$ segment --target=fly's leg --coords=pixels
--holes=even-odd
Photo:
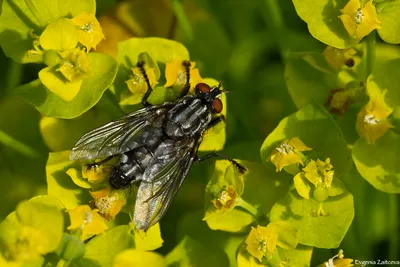
[[[88,168],[97,167],[113,159],[113,158],[117,157],[117,155],[113,155],[111,156],[110,156],[104,159],[99,162],[97,162],[86,164],[86,165]]]
[[[191,64],[190,61],[186,61],[185,59],[182,64],[185,70],[186,74],[186,82],[184,86],[184,87],[181,92],[180,97],[181,98],[188,94],[189,91],[191,86],[190,83],[190,68]]]
[[[219,123],[221,122],[225,122],[225,117],[224,115],[220,115],[220,116],[213,118],[210,122],[207,127],[207,130],[215,126]]]
[[[217,158],[226,160],[233,164],[238,170],[241,174],[243,174],[247,172],[247,169],[239,163],[233,159],[230,158],[219,154],[214,151],[214,152],[207,154],[199,158],[197,157],[195,160],[195,162],[202,162],[209,159],[216,157]]]
[[[151,104],[147,101],[153,89],[152,88],[150,84],[150,82],[148,76],[144,67],[145,63],[144,61],[139,61],[136,65],[140,70],[142,74],[144,79],[145,79],[147,86],[147,90],[142,99],[142,101],[141,101],[143,106],[151,106]]]

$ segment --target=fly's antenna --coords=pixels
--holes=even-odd
[[[221,89],[223,81],[220,81],[217,87],[220,91],[226,93],[230,92],[230,91],[225,89]]]

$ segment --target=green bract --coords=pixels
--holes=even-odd
[[[308,155],[313,159],[321,159],[330,158],[335,170],[335,176],[340,177],[348,172],[351,166],[351,159],[349,151],[340,129],[328,112],[323,108],[316,104],[309,104],[297,112],[282,120],[277,127],[265,140],[261,148],[261,158],[266,162],[272,151],[279,142],[288,138],[299,137],[307,146],[312,148]]]
[[[83,79],[79,91],[72,101],[66,101],[45,87],[40,80],[36,80],[17,88],[16,90],[16,94],[23,98],[31,104],[46,116],[60,118],[75,118],[88,110],[96,104],[100,99],[105,91],[111,84],[115,76],[118,67],[116,61],[110,56],[102,54],[92,53],[87,54],[90,69]],[[65,89],[68,90],[71,84],[67,83]]]
[[[9,261],[23,263],[23,262],[42,261],[42,255],[55,251],[62,239],[64,226],[64,218],[61,210],[65,208],[57,199],[49,196],[38,196],[28,201],[22,202],[19,204],[15,212],[11,213],[0,225],[0,241],[4,250],[3,254],[7,257]]]
[[[287,222],[298,230],[299,238],[299,243],[310,246],[325,248],[335,248],[339,246],[346,233],[349,228],[354,217],[354,205],[352,195],[348,192],[336,197],[329,198],[324,204],[324,209],[327,214],[326,216],[315,216],[319,206],[319,203],[311,199],[307,200],[299,196],[296,191],[291,191],[285,198],[275,204],[271,211],[270,219],[274,222],[283,220]]]
[[[40,35],[45,29],[47,25],[63,17],[71,18],[78,15],[83,11],[95,14],[95,0],[71,0],[67,1],[61,0],[17,0],[15,1],[3,1],[2,12],[0,19],[0,44],[7,56],[20,63],[39,62],[42,60],[42,55],[34,50],[33,42],[34,42],[33,34]],[[45,46],[48,44],[52,46],[49,42],[50,39],[61,41],[64,44],[58,43],[59,46],[65,47],[65,44],[70,44],[74,41],[73,37],[71,40],[67,39],[61,40],[54,35],[49,31],[45,42]],[[67,28],[64,28],[64,34],[68,32]],[[69,39],[72,36],[68,34]],[[65,25],[65,19],[61,19],[63,20]],[[70,24],[69,29],[72,29]]]
[[[354,144],[352,156],[358,171],[361,175],[365,179],[376,188],[388,193],[400,193],[400,175],[398,169],[399,164],[400,142],[400,136],[394,133],[390,132],[377,140],[375,145],[367,144],[364,139],[360,139]],[[375,157],[369,157],[372,153]]]
[[[312,36],[325,44],[342,49],[351,47],[358,43],[360,40],[350,35],[346,30],[342,22],[338,17],[343,14],[339,11],[344,8],[349,1],[347,0],[331,1],[325,0],[316,2],[312,0],[293,0],[293,3],[296,9],[297,14],[305,21]],[[381,3],[376,5],[376,11],[378,19],[381,23],[378,32],[382,39],[389,43],[400,43],[398,32],[400,27],[400,23],[396,16],[399,11],[399,6],[392,1],[384,1]],[[360,1],[358,2],[365,3],[369,1]]]

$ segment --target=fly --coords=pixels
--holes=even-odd
[[[213,157],[226,159],[236,166],[241,173],[245,172],[245,168],[234,160],[219,155],[214,152],[199,159],[196,155],[202,140],[204,132],[224,120],[222,113],[223,105],[219,97],[222,95],[221,83],[212,87],[204,83],[198,83],[195,87],[195,95],[189,94],[190,85],[189,80],[190,62],[184,60],[183,64],[186,74],[186,82],[178,99],[172,102],[168,102],[158,105],[151,105],[147,100],[153,90],[151,86],[144,67],[145,61],[139,61],[137,64],[147,84],[147,90],[142,99],[143,108],[125,115],[118,120],[112,121],[89,132],[82,136],[71,150],[70,160],[91,160],[101,158],[105,158],[95,165],[99,165],[119,156],[119,162],[113,167],[109,177],[110,186],[116,189],[126,188],[134,184],[138,185],[138,189],[133,218],[136,228],[146,230],[160,220],[166,212],[194,163]]]

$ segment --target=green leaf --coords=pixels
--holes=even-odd
[[[59,119],[42,116],[39,124],[42,137],[45,143],[51,151],[55,152],[70,149],[73,147],[79,138],[89,131],[122,115],[120,112],[112,112],[111,109],[115,106],[105,106],[106,102],[104,96],[96,106],[75,119]]]
[[[78,31],[75,26],[73,22],[69,19],[61,18],[53,22],[48,25],[43,32],[40,37],[40,46],[46,50],[52,49],[57,50],[66,50],[75,48],[78,43]]]
[[[298,195],[293,189],[288,193],[286,197],[275,204],[271,210],[270,217],[271,222],[281,221],[285,221],[297,229],[299,236],[299,243],[310,246],[325,248],[335,248],[339,246],[352,222],[354,215],[354,211],[353,196],[346,191],[346,193],[336,197],[330,197],[327,201],[323,203],[323,210],[328,214],[325,216],[318,216],[315,214],[319,207],[319,203],[311,199],[306,200]]]
[[[309,150],[308,157],[315,160],[317,159],[324,160],[330,157],[336,177],[340,177],[348,172],[352,164],[349,151],[340,129],[328,112],[320,106],[315,104],[309,104],[297,112],[283,119],[271,134],[265,140],[261,148],[261,157],[265,163],[272,152],[278,143],[285,139],[297,137],[307,146],[312,148],[312,151]]]
[[[399,34],[400,30],[400,23],[398,19],[397,15],[400,11],[400,7],[396,1],[386,1],[383,3],[376,5],[377,10],[378,20],[382,23],[381,29],[378,29],[378,34],[385,42],[389,43],[396,44],[400,43],[400,38]]]
[[[161,255],[158,254],[153,252],[149,252],[133,249],[129,249],[123,251],[117,255],[114,261],[113,267],[123,267],[140,266],[163,267],[165,266],[164,259]]]
[[[307,56],[319,61],[324,61],[326,62],[322,54],[308,54],[300,53],[298,54],[294,54],[289,60],[285,66],[285,72],[284,72],[286,84],[290,94],[297,107],[301,108],[314,101],[320,104],[326,103],[332,90],[340,88],[340,85],[336,74],[332,72],[323,72],[311,64],[310,63],[310,58],[307,59]]]
[[[399,165],[400,143],[400,136],[390,131],[382,137],[378,139],[374,145],[367,144],[365,140],[361,138],[354,144],[352,154],[354,162],[358,171],[364,179],[365,179],[376,188],[387,193],[400,193],[400,172]]]
[[[351,47],[358,43],[359,41],[349,35],[340,19],[338,18],[341,14],[340,10],[347,4],[348,0],[339,0],[334,2],[329,0],[322,0],[318,1],[310,0],[293,0],[296,11],[300,18],[305,21],[312,36],[318,40],[328,45],[342,49]]]
[[[218,249],[214,247],[209,248],[209,247],[203,245],[197,241],[188,236],[186,236],[165,258],[167,266],[194,266],[198,267],[221,266],[228,266],[229,264],[228,258],[226,256],[223,251]]]
[[[149,228],[147,232],[137,231],[136,231],[134,235],[134,239],[135,249],[138,250],[143,250],[145,251],[150,250],[154,250],[158,248],[162,247],[163,242],[164,242],[161,236],[160,226],[158,222],[157,224]]]
[[[132,248],[134,244],[133,236],[132,236],[130,227],[127,224],[122,226],[118,226],[111,229],[102,234],[96,236],[88,242],[86,246],[86,250],[85,254],[83,258],[78,260],[78,265],[86,266],[84,262],[95,262],[101,266],[112,266],[113,261],[117,254],[128,248]]]
[[[72,101],[66,101],[50,91],[38,79],[32,82],[19,87],[15,89],[16,94],[23,98],[31,104],[38,110],[45,115],[51,117],[71,119],[77,117],[91,108],[98,102],[105,91],[111,84],[115,77],[118,68],[117,63],[111,56],[103,54],[93,53],[89,53],[88,58],[90,70],[82,81],[82,84],[78,94],[74,98]]]
[[[62,240],[59,246],[56,251],[56,254],[60,257],[68,261],[76,260],[77,259],[83,256],[85,252],[85,244],[78,237],[68,234],[64,233]]]
[[[400,82],[400,78],[396,70],[400,65],[400,59],[398,58],[392,60],[384,61],[384,63],[379,64],[379,68],[375,68],[372,74],[368,78],[366,88],[367,86],[368,93],[371,98],[375,95],[380,93],[386,90],[385,101],[386,103],[393,108],[400,105],[400,92],[398,89],[398,85]]]
[[[2,7],[2,12],[0,18],[0,45],[3,49],[4,53],[15,61],[21,63],[39,62],[42,61],[42,55],[33,49],[33,40],[30,33],[33,30],[36,35],[40,35],[46,26],[59,18],[66,17],[71,18],[78,15],[83,11],[90,13],[95,13],[95,0],[14,0],[12,1],[4,1]]]
[[[57,198],[64,204],[67,209],[72,209],[76,207],[82,203],[88,203],[91,198],[87,192],[83,193],[82,189],[75,185],[71,178],[70,178],[66,172],[70,168],[75,166],[73,161],[69,160],[70,151],[64,151],[62,152],[54,153],[50,153],[48,161],[46,167],[46,171],[48,190],[48,194]]]

